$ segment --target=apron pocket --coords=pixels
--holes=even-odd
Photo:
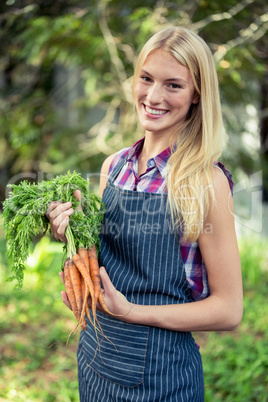
[[[110,317],[98,312],[98,319],[104,334],[108,339],[104,338],[98,331],[100,346],[98,346],[95,331],[87,319],[87,331],[81,331],[80,347],[89,366],[101,377],[107,380],[126,387],[133,387],[142,384],[145,365],[148,338],[149,334],[149,327],[146,326],[130,324]]]

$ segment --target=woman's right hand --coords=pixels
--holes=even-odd
[[[55,238],[63,242],[67,242],[66,238],[65,233],[66,228],[69,222],[69,217],[74,211],[70,202],[65,203],[61,203],[59,200],[54,202],[50,203],[48,210],[47,209],[46,215],[50,222],[51,227],[51,231]],[[78,189],[74,192],[74,196],[81,202],[81,193]],[[81,205],[78,210],[82,211]]]

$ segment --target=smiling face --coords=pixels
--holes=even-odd
[[[147,132],[151,132],[158,135],[170,136],[184,122],[190,107],[192,103],[197,104],[200,98],[195,94],[195,90],[189,69],[180,63],[172,56],[168,53],[160,49],[151,52],[145,60],[134,88],[134,97],[137,110],[141,125]]]

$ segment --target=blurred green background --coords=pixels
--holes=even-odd
[[[62,286],[58,273],[62,264],[63,255],[61,244],[54,242],[48,237],[44,237],[34,247],[27,264],[23,289],[16,292],[13,283],[4,283],[9,271],[5,257],[5,243],[2,237],[0,241],[1,252],[0,269],[1,288],[0,309],[0,401],[21,401],[60,402],[79,401],[77,376],[76,351],[79,333],[72,334],[67,345],[67,337],[76,325],[72,314],[62,303],[60,293]],[[267,299],[268,277],[268,240],[258,237],[247,237],[239,242],[243,270],[244,288],[244,314],[242,322],[235,332],[195,333],[194,337],[200,345],[204,368],[206,391],[206,401],[215,402],[225,401],[254,402],[268,402],[268,306]]]
[[[234,195],[236,223],[242,264],[244,287],[244,317],[238,329],[231,333],[196,333],[195,337],[201,348],[204,365],[206,389],[206,401],[268,401],[268,308],[267,297],[268,275],[268,220],[267,216],[268,186],[268,50],[267,42],[268,6],[265,0],[184,0],[170,1],[134,0],[130,2],[123,0],[2,0],[0,7],[0,203],[8,196],[7,183],[17,183],[23,179],[38,181],[75,169],[90,178],[97,192],[100,168],[105,157],[125,146],[131,145],[142,136],[133,108],[131,92],[131,80],[136,57],[144,42],[157,30],[171,24],[186,26],[196,31],[207,41],[213,53],[219,77],[226,133],[226,145],[222,160],[233,173],[235,181]],[[5,255],[4,233],[0,231],[0,401],[78,401],[76,358],[76,348],[79,334],[73,334],[66,345],[66,338],[75,325],[72,315],[62,304],[60,292],[63,288],[58,274],[64,258],[61,245],[53,240],[49,235],[34,241],[31,255],[28,260],[23,289],[15,292],[13,283],[5,282],[10,270]]]

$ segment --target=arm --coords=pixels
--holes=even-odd
[[[115,154],[110,155],[112,156],[107,157],[103,163],[101,170],[100,177],[99,194],[101,198],[105,188],[108,177],[108,174],[111,163],[115,155]]]
[[[207,270],[210,289],[210,296],[201,301],[185,304],[158,306],[146,306],[131,304],[115,290],[103,268],[101,270],[101,277],[104,289],[104,295],[108,308],[116,314],[123,314],[118,318],[128,322],[155,326],[173,330],[184,331],[217,330],[231,330],[236,328],[241,321],[243,305],[241,269],[234,224],[233,204],[228,183],[222,172],[214,168],[215,206],[206,219],[205,226],[209,224],[212,229],[212,233],[202,233],[199,238],[199,245]]]

